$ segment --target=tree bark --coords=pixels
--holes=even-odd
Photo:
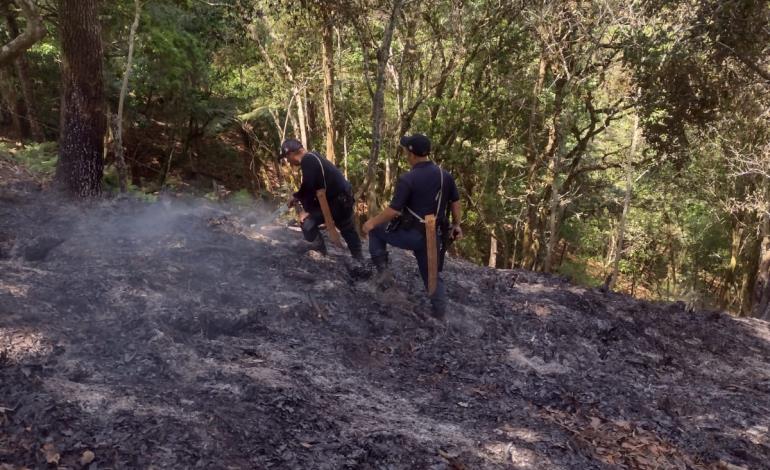
[[[27,26],[24,32],[18,35],[7,44],[0,48],[0,67],[10,64],[20,56],[33,45],[45,36],[46,30],[42,20],[32,0],[15,0],[27,22]]]
[[[123,144],[123,119],[125,98],[127,94],[129,80],[133,63],[133,58],[136,32],[139,24],[141,13],[141,0],[135,0],[135,13],[134,20],[131,26],[128,42],[129,44],[125,70],[122,83],[116,120],[115,151],[115,156],[120,190],[121,194],[127,192],[127,175]]]
[[[56,172],[56,181],[61,189],[74,196],[91,197],[100,195],[104,164],[102,154],[106,121],[104,112],[103,69],[103,49],[98,14],[99,0],[59,0],[59,22],[61,38],[63,94],[62,125],[60,138],[59,159]]]
[[[384,32],[382,42],[377,51],[377,61],[376,84],[372,107],[372,140],[365,179],[359,190],[357,199],[369,190],[375,178],[381,145],[381,138],[382,124],[384,117],[384,98],[387,64],[389,60],[392,38],[401,9],[404,0],[393,0],[390,16]],[[369,208],[370,212],[375,210],[376,193],[369,191]]]
[[[336,130],[334,115],[334,46],[333,42],[334,38],[334,28],[331,15],[325,15],[322,33],[322,66],[324,78],[324,112],[326,136],[326,156],[329,161],[335,164],[336,157],[335,152]]]

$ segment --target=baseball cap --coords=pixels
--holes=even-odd
[[[421,134],[414,134],[410,136],[403,136],[400,140],[400,145],[416,155],[423,157],[429,155],[431,148],[431,143],[429,138]]]
[[[279,158],[285,158],[291,153],[295,152],[300,149],[303,148],[303,144],[299,141],[295,139],[287,139],[282,143]]]

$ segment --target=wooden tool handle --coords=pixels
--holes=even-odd
[[[339,247],[343,247],[343,246],[340,234],[335,225],[328,202],[325,189],[319,189],[316,193],[322,212],[330,240]]]
[[[438,274],[438,255],[436,231],[436,217],[433,215],[427,215],[425,218],[427,256],[428,264],[428,292],[431,297],[434,294],[437,288]]]

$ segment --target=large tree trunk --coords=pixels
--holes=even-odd
[[[383,36],[382,42],[377,51],[377,59],[376,84],[372,106],[372,141],[365,179],[359,190],[358,198],[369,190],[369,211],[373,212],[375,208],[376,196],[373,185],[375,178],[381,145],[381,134],[384,115],[384,98],[386,79],[386,70],[390,55],[391,44],[394,30],[400,13],[403,0],[393,0],[391,12]]]
[[[15,0],[27,22],[26,30],[20,34],[15,36],[9,43],[0,48],[0,67],[10,64],[25,52],[30,47],[45,36],[46,30],[32,0]],[[8,0],[2,0],[7,5]]]
[[[92,197],[100,194],[104,163],[102,155],[103,149],[103,138],[106,128],[102,71],[103,51],[98,13],[99,0],[59,0],[59,21],[61,38],[63,94],[62,124],[56,180],[61,188],[72,195],[82,197]]]
[[[24,102],[25,115],[34,141],[42,142],[45,138],[36,111],[32,83],[30,76],[29,63],[24,53],[22,53],[16,58],[14,66],[21,86],[22,95]],[[6,18],[6,22],[12,37],[18,37],[20,33],[15,16],[11,13],[8,7],[9,0],[5,0],[0,5]]]
[[[324,79],[324,111],[326,138],[326,156],[329,161],[335,164],[336,157],[335,152],[336,130],[334,115],[334,49],[333,45],[334,33],[334,28],[330,15],[325,15],[322,33],[322,64]]]
[[[124,194],[127,190],[127,175],[123,144],[123,119],[125,98],[128,90],[128,84],[133,63],[133,58],[136,32],[138,27],[141,14],[141,0],[135,0],[135,13],[134,20],[131,26],[128,42],[128,52],[124,74],[119,99],[118,111],[116,119],[115,152],[115,158],[119,182],[120,192]]]

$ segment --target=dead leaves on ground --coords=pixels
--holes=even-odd
[[[45,459],[48,464],[54,464],[58,465],[61,457],[54,444],[50,443],[45,443],[41,449],[41,451],[44,455]]]
[[[547,420],[556,424],[568,431],[572,435],[574,444],[585,454],[604,463],[622,468],[649,470],[664,468],[671,469],[693,469],[716,470],[721,467],[700,462],[681,451],[652,432],[624,420],[608,420],[598,416],[583,416],[547,408],[541,411],[541,415]]]
[[[87,450],[85,451],[84,451],[80,459],[80,464],[84,466],[89,464],[94,461],[95,457],[95,455],[92,451],[88,450]]]
[[[61,460],[61,453],[54,443],[49,442],[44,444],[40,449],[40,452],[44,457],[47,464],[58,466]],[[82,467],[86,467],[96,459],[96,455],[90,450],[84,450],[78,461]],[[5,468],[0,466],[0,470],[6,470]]]

